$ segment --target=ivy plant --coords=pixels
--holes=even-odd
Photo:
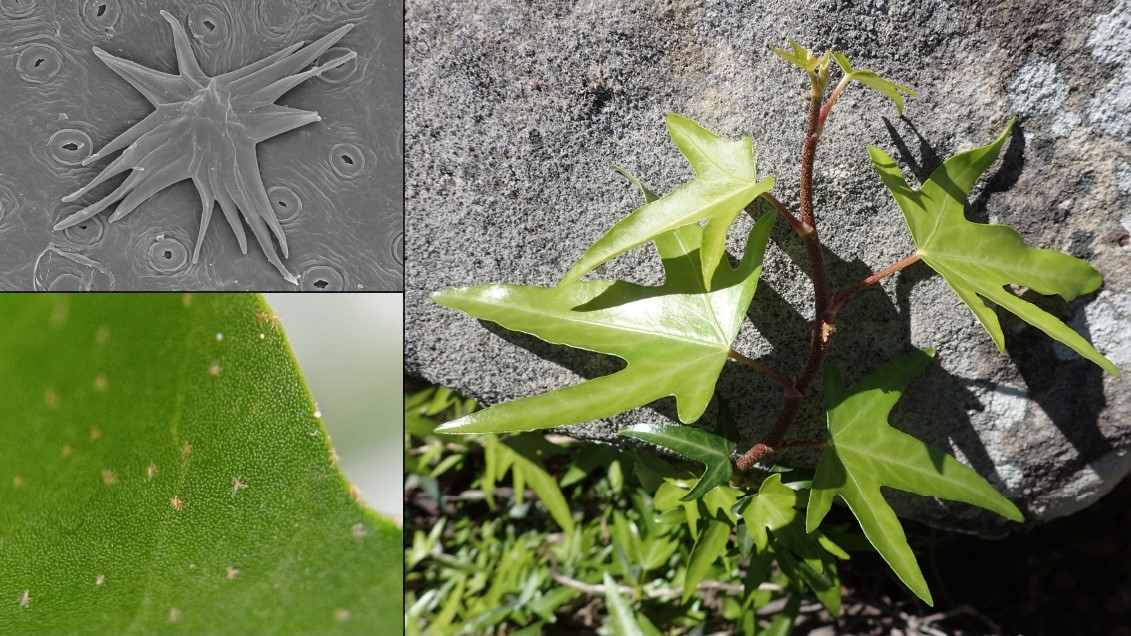
[[[948,158],[917,190],[906,183],[896,163],[879,147],[867,148],[873,167],[903,213],[916,251],[835,294],[831,291],[814,203],[814,159],[827,119],[843,90],[857,82],[891,99],[899,113],[915,90],[854,66],[839,52],[815,53],[790,40],[790,49],[773,51],[806,73],[810,81],[807,126],[800,161],[799,214],[772,193],[773,179],[757,176],[750,137],[730,142],[680,115],[668,115],[669,135],[695,171],[694,180],[661,197],[629,175],[646,201],[586,250],[555,288],[495,283],[434,292],[434,302],[545,340],[623,358],[628,367],[611,375],[490,407],[442,425],[438,433],[502,433],[563,426],[603,418],[674,395],[681,425],[633,425],[620,432],[700,462],[705,468],[697,484],[671,480],[656,493],[656,508],[684,512],[696,542],[687,569],[683,602],[693,597],[695,582],[735,540],[747,556],[747,599],[751,599],[773,564],[812,591],[830,611],[839,609],[835,562],[848,556],[822,532],[822,522],[837,496],[849,507],[868,540],[914,594],[930,605],[933,600],[899,522],[880,487],[965,502],[1022,522],[1018,508],[957,459],[889,425],[888,415],[911,381],[933,361],[934,350],[912,350],[850,384],[825,359],[838,327],[838,311],[858,292],[920,260],[939,274],[1003,351],[1005,341],[993,306],[1009,311],[1117,377],[1120,371],[1084,338],[1007,287],[1011,284],[1070,300],[1098,290],[1103,277],[1086,262],[1065,253],[1031,247],[1009,226],[971,222],[963,212],[974,182],[996,161],[1014,125],[1011,121],[993,142]],[[780,370],[731,349],[755,294],[770,230],[777,217],[784,218],[806,250],[814,294],[810,349],[793,374]],[[728,360],[753,367],[782,385],[782,407],[774,424],[746,448],[724,424],[713,431],[695,425],[711,401],[717,379]],[[586,280],[582,277],[612,257],[649,242],[655,243],[665,272],[664,285],[647,287],[616,280]],[[823,377],[827,433],[821,440],[791,439],[789,434],[814,383]],[[755,221],[736,267],[729,264],[723,247],[728,227],[760,198],[775,210]],[[773,463],[776,452],[801,446],[822,449],[815,473],[800,474]],[[843,75],[829,92],[830,64],[835,61]],[[622,602],[609,599],[614,622],[625,614]]]
[[[401,530],[366,506],[337,469],[336,457],[279,322],[260,296],[248,294],[155,294],[86,296],[55,294],[0,297],[0,384],[4,385],[5,406],[0,433],[0,634],[364,634],[400,632]]]

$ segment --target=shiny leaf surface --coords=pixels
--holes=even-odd
[[[1004,350],[1004,335],[994,310],[985,300],[992,301],[1114,375],[1119,376],[1119,370],[1086,340],[1055,317],[1004,288],[1008,284],[1020,285],[1046,295],[1056,294],[1067,301],[1096,290],[1103,284],[1102,275],[1085,261],[1055,250],[1031,248],[1010,226],[970,222],[964,215],[965,201],[977,179],[996,159],[1012,127],[1012,122],[997,140],[988,145],[958,154],[944,162],[917,191],[909,187],[893,159],[877,147],[868,147],[875,168],[902,211],[923,261],[941,275],[989,333],[999,350]]]
[[[701,264],[703,281],[713,282],[714,272],[725,257],[726,233],[738,215],[749,203],[774,186],[771,177],[757,181],[751,137],[735,141],[724,140],[690,119],[670,113],[666,119],[670,135],[695,172],[696,178],[663,197],[646,203],[613,226],[607,233],[591,245],[561,280],[560,285],[568,285],[615,256],[653,240],[675,229],[706,221],[701,241]],[[627,173],[621,171],[643,189],[647,195],[649,191]]]
[[[1022,515],[1013,503],[995,491],[980,475],[951,456],[889,425],[887,416],[911,380],[923,370],[935,353],[923,349],[893,360],[850,388],[845,389],[839,370],[830,364],[825,370],[825,392],[830,440],[818,463],[807,510],[806,529],[812,533],[829,511],[835,496],[840,496],[858,520],[865,535],[901,580],[926,603],[933,604],[932,597],[896,515],[881,493],[882,486],[922,495],[964,502],[985,508],[1014,521],[1023,521]]]
[[[627,361],[627,367],[615,373],[542,394],[497,405],[438,427],[444,433],[510,432],[563,426],[608,417],[667,396],[675,396],[679,420],[691,423],[703,414],[753,296],[774,216],[767,213],[752,227],[744,257],[734,270],[726,263],[717,270],[709,293],[702,277],[699,258],[704,231],[695,223],[655,238],[667,277],[665,284],[656,288],[619,281],[584,281],[551,289],[500,283],[440,291],[431,296],[438,303],[554,343],[614,355]]]

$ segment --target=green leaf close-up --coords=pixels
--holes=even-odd
[[[902,117],[905,104],[901,92],[913,96],[917,96],[917,92],[908,86],[897,84],[885,79],[874,71],[863,69],[855,69],[843,54],[835,51],[831,54],[845,74],[845,81],[857,81],[886,96],[894,102],[897,108],[897,116]]]
[[[0,634],[398,634],[403,627],[401,530],[358,500],[339,470],[325,430],[283,332],[263,299],[251,294],[125,294],[82,296],[55,294],[0,297],[0,381],[6,398],[0,433]]]
[[[683,498],[684,502],[698,499],[717,486],[730,483],[734,476],[731,455],[737,447],[737,443],[705,430],[688,426],[643,423],[626,426],[620,429],[619,434],[655,444],[677,453],[687,458],[705,464],[704,472],[696,486]]]
[[[603,236],[592,244],[564,276],[558,285],[568,285],[615,256],[646,243],[672,230],[706,220],[702,236],[700,262],[703,280],[713,283],[714,272],[725,257],[725,244],[727,232],[737,217],[750,202],[773,187],[773,178],[757,179],[752,141],[748,136],[738,141],[726,141],[690,119],[670,113],[666,118],[670,136],[696,173],[694,179],[665,196],[649,201],[617,223]]]
[[[931,349],[911,353],[889,362],[853,386],[845,389],[839,370],[830,364],[825,370],[825,388],[829,441],[818,462],[807,509],[806,528],[810,533],[816,529],[829,511],[835,496],[841,496],[859,522],[865,535],[901,580],[918,596],[930,605],[934,602],[897,516],[881,494],[881,485],[920,495],[959,501],[982,507],[1019,522],[1024,519],[1015,505],[997,492],[980,475],[951,456],[891,426],[888,422],[888,415],[912,379],[924,369],[935,355]]]
[[[543,394],[496,405],[440,426],[436,431],[446,433],[514,432],[562,426],[608,417],[668,396],[675,396],[679,419],[685,423],[697,420],[705,410],[753,296],[761,270],[763,255],[775,217],[772,212],[759,219],[751,230],[743,258],[735,269],[724,263],[716,272],[709,292],[702,276],[699,259],[706,231],[694,223],[656,237],[656,246],[664,265],[667,281],[657,288],[618,281],[586,281],[546,288],[499,283],[439,291],[431,295],[434,302],[551,342],[621,357],[629,364],[621,371]]]
[[[894,160],[878,147],[870,146],[868,150],[875,168],[902,211],[917,247],[921,259],[942,276],[990,334],[998,349],[1005,351],[1004,335],[994,309],[982,299],[988,299],[1118,377],[1120,373],[1113,363],[1100,353],[1085,339],[1054,316],[1003,288],[1010,284],[1020,285],[1046,295],[1056,294],[1067,301],[1096,290],[1104,283],[1101,274],[1085,261],[1054,250],[1029,247],[1015,229],[1004,225],[975,223],[966,219],[964,213],[965,201],[976,181],[997,158],[1013,126],[1012,121],[997,140],[988,145],[958,154],[945,161],[916,192],[907,184]]]

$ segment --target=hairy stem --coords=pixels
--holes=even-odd
[[[807,131],[802,153],[800,196],[802,216],[801,221],[813,231],[801,237],[810,263],[810,274],[814,290],[814,322],[810,350],[801,373],[793,384],[794,392],[787,391],[781,412],[774,425],[761,440],[735,461],[735,466],[739,472],[745,472],[763,457],[779,448],[786,432],[796,419],[806,394],[822,365],[835,327],[833,316],[828,311],[831,302],[828,277],[816,223],[813,200],[813,171],[817,145],[820,135],[823,83],[816,78],[812,78]]]
[[[917,251],[911,255],[885,268],[858,282],[833,298],[828,310],[831,314],[835,315],[846,300],[860,291],[890,275],[895,273],[920,260],[920,256]]]

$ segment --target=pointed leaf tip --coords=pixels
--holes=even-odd
[[[662,287],[646,287],[613,280],[581,281],[552,288],[499,284],[444,290],[432,299],[440,304],[546,341],[618,357],[628,362],[620,371],[542,394],[492,406],[444,429],[453,432],[506,432],[550,428],[601,419],[674,395],[679,419],[684,422],[695,422],[705,411],[756,288],[763,257],[775,217],[771,212],[755,223],[748,236],[745,256],[737,268],[722,262],[708,291],[703,283],[699,258],[705,229],[693,223],[656,238],[657,249],[665,267],[666,281]]]
[[[883,496],[881,486],[918,494],[964,502],[990,510],[1010,520],[1021,521],[1021,514],[1014,504],[1000,494],[980,475],[951,456],[891,426],[888,422],[890,412],[912,379],[920,373],[934,355],[933,349],[923,349],[893,360],[849,388],[844,388],[835,370],[826,375],[827,393],[835,396],[827,403],[830,443],[822,453],[813,481],[806,521],[807,529],[815,529],[828,511],[835,496],[840,496],[858,520],[866,536],[903,582],[926,602],[931,602],[930,593],[898,518]]]
[[[707,221],[701,247],[700,261],[704,281],[711,281],[712,275],[724,258],[726,233],[737,217],[748,204],[773,185],[770,179],[757,180],[752,140],[749,136],[736,141],[723,139],[687,117],[670,112],[666,118],[669,134],[694,171],[695,178],[672,192],[637,209],[617,223],[587,249],[560,281],[559,287],[579,281],[583,276],[610,259],[679,228]]]
[[[1057,295],[1067,301],[1092,292],[1102,286],[1103,276],[1086,261],[1056,250],[1028,246],[1017,231],[1006,225],[976,223],[965,218],[965,202],[976,181],[997,159],[1016,121],[1014,117],[994,142],[957,154],[944,162],[918,190],[911,189],[892,158],[878,148],[868,148],[873,166],[901,209],[922,260],[941,275],[986,330],[999,350],[1004,351],[1005,337],[991,303],[1007,310],[1115,376],[1119,376],[1119,370],[1089,342],[1056,317],[1006,289],[1010,285],[1018,285],[1046,295]]]

